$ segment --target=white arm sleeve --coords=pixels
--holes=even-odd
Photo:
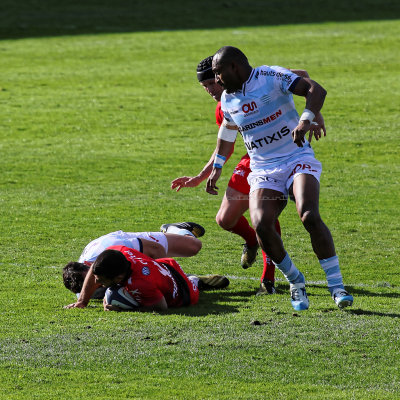
[[[231,129],[224,123],[222,123],[219,130],[218,134],[218,138],[229,142],[234,142],[236,141],[237,133],[237,128]]]

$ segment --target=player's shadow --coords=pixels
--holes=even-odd
[[[396,313],[389,313],[373,311],[368,310],[356,309],[346,309],[345,312],[356,315],[376,316],[386,317],[395,318],[400,318],[400,314]]]
[[[203,316],[215,314],[227,314],[238,313],[240,308],[242,308],[244,304],[251,300],[255,293],[254,291],[218,290],[220,291],[204,291],[200,292],[200,296],[198,304],[190,307],[172,308],[162,314],[172,314],[190,316]]]
[[[49,0],[1,0],[0,5],[0,39],[55,36],[126,32],[207,29],[236,28],[240,27],[319,23],[339,21],[391,20],[400,18],[400,2],[392,0],[361,0],[353,2],[348,0],[326,0],[322,2],[315,0],[288,0],[284,2],[257,0],[230,0],[216,2],[212,0],[152,0],[148,1],[140,0],[71,0],[67,1]]]
[[[384,293],[376,292],[363,288],[358,287],[346,286],[346,287],[352,295],[357,295],[369,297],[379,297],[396,298],[400,298],[400,293],[398,292]]]

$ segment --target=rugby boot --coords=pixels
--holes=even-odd
[[[295,310],[298,311],[307,310],[309,307],[309,302],[305,288],[305,284],[302,282],[298,282],[300,283],[290,284],[291,300],[292,305]]]
[[[353,304],[353,296],[349,294],[346,290],[342,289],[339,289],[334,292],[332,297],[336,304],[340,309],[343,309]]]
[[[276,290],[273,281],[267,280],[266,279],[261,282],[260,287],[257,292],[256,294],[257,296],[262,295],[271,295],[276,293]]]
[[[244,245],[243,243],[243,249],[241,259],[241,265],[243,269],[246,269],[252,266],[255,262],[258,251],[259,245],[257,244],[254,246],[249,246],[245,243]]]
[[[193,222],[183,222],[179,223],[164,224],[160,227],[160,231],[164,233],[166,233],[177,233],[173,231],[176,229],[172,229],[172,232],[171,231],[171,227],[174,227],[178,229],[186,230],[190,232],[197,238],[202,237],[205,233],[205,228],[198,224]]]

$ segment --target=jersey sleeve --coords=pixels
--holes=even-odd
[[[226,105],[225,104],[225,92],[223,92],[221,99],[221,113],[223,117],[221,124],[222,124],[224,120],[231,124],[233,123],[232,117],[231,116],[227,109]]]
[[[290,89],[293,83],[300,77],[296,74],[285,68],[277,66],[271,66],[270,68],[275,72],[274,77],[274,81],[275,87],[278,87],[280,91],[284,94],[289,94],[291,93],[289,89]]]
[[[221,102],[218,102],[215,112],[216,122],[216,124],[220,127],[223,121],[224,117],[224,115],[221,108]]]

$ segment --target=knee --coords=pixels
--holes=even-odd
[[[318,211],[312,210],[301,211],[300,216],[301,220],[305,228],[308,230],[318,227],[321,223],[322,221]]]
[[[255,230],[258,237],[263,239],[267,238],[276,233],[275,225],[275,221],[271,221],[266,219],[261,219],[253,222],[253,225]]]
[[[218,213],[216,216],[216,221],[219,226],[223,229],[225,230],[229,230],[233,228],[235,225],[235,223],[233,222],[231,217],[227,214],[222,212],[218,212]]]
[[[202,247],[202,243],[199,239],[195,238],[194,237],[191,243],[191,252],[193,256],[197,254],[201,249]]]

